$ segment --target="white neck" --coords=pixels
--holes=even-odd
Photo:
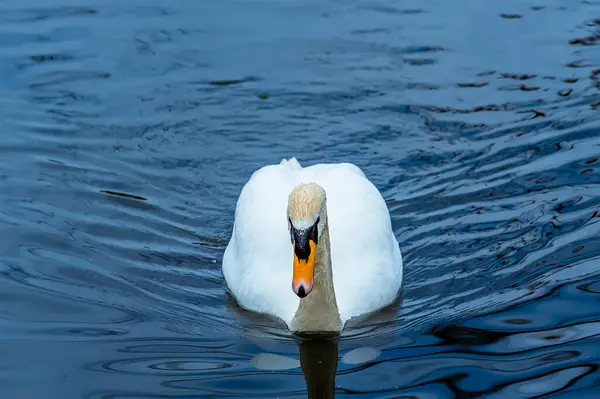
[[[328,222],[325,220],[324,226],[316,248],[313,287],[311,291],[306,297],[301,299],[297,310],[292,322],[292,330],[299,332],[339,332],[342,328],[342,323],[340,317],[335,294],[333,282],[333,274],[332,270]]]

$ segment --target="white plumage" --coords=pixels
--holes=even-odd
[[[277,165],[268,165],[256,171],[243,188],[237,203],[233,231],[224,255],[222,268],[225,279],[232,293],[240,305],[249,310],[277,317],[286,322],[289,327],[298,307],[300,299],[291,289],[293,249],[288,228],[287,215],[288,197],[293,188],[301,183],[315,183],[324,188],[326,195],[334,289],[342,323],[353,317],[372,312],[387,306],[394,301],[401,287],[403,275],[403,263],[398,243],[393,233],[388,209],[380,193],[357,166],[348,163],[332,164],[320,164],[303,168],[294,157]]]

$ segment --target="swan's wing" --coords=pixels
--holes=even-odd
[[[276,165],[268,165],[256,171],[242,189],[235,209],[235,220],[231,239],[223,257],[223,274],[232,292],[240,304],[249,310],[279,316],[287,322],[291,320],[300,300],[291,290],[293,253],[287,223],[286,213],[288,196],[297,181],[297,175],[302,169],[299,163],[293,158]]]
[[[302,168],[293,157],[290,161],[284,160],[281,164],[265,166],[255,172],[243,188],[236,206],[234,235],[238,249],[247,254],[253,253],[265,256],[275,256],[279,254],[283,243],[285,247],[291,251],[291,247],[286,217],[288,196],[295,184]]]
[[[302,170],[314,174],[310,176],[318,184],[322,185],[326,191],[334,282],[339,309],[343,320],[385,306],[395,298],[402,282],[402,259],[398,243],[393,232],[388,208],[380,192],[357,166],[349,164],[320,165]]]

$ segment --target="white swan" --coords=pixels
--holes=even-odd
[[[303,168],[294,157],[277,165],[268,165],[256,171],[243,188],[237,203],[232,236],[223,256],[222,271],[231,292],[240,306],[248,310],[281,318],[292,332],[340,332],[348,319],[375,311],[392,303],[396,298],[402,285],[403,263],[399,245],[393,233],[388,209],[380,193],[357,166],[348,163],[334,164],[320,164]]]

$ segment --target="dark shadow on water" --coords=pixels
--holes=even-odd
[[[227,291],[227,302],[228,310],[238,315],[246,335],[249,339],[278,339],[290,342],[297,346],[300,358],[299,364],[294,362],[294,356],[286,358],[264,356],[261,360],[261,364],[253,363],[261,369],[282,370],[300,366],[305,381],[308,398],[330,399],[336,397],[336,377],[339,361],[339,344],[348,341],[358,341],[359,346],[345,355],[345,362],[356,367],[360,366],[367,367],[380,355],[380,350],[374,347],[363,346],[359,343],[370,342],[378,343],[377,335],[388,334],[394,331],[393,325],[401,306],[403,298],[403,290],[395,301],[385,308],[373,313],[349,320],[341,334],[335,333],[291,333],[282,321],[264,315],[251,312],[246,310],[240,306],[231,294]]]
[[[308,398],[313,399],[331,399],[335,397],[336,383],[335,385],[338,360],[338,336],[313,336],[311,337],[303,337],[299,343],[300,361],[302,372],[305,378]]]

